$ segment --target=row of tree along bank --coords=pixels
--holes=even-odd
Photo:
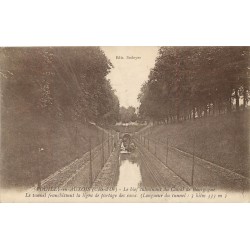
[[[119,113],[119,101],[106,77],[112,67],[111,63],[100,48],[96,47],[51,47],[37,48],[1,48],[0,52],[1,76],[4,106],[9,109],[12,107],[18,102],[27,107],[29,111],[44,117],[62,120],[92,121],[102,123],[113,123],[117,121]]]
[[[142,119],[148,119],[156,121],[172,122],[189,119],[195,119],[200,117],[228,112],[234,110],[238,111],[246,108],[249,100],[250,74],[250,47],[160,47],[154,68],[150,72],[148,80],[143,85],[138,98],[140,102],[139,114]]]
[[[2,163],[1,172],[2,180],[1,185],[8,186],[30,186],[36,183],[39,175],[43,179],[78,158],[89,150],[89,140],[91,136],[93,148],[102,142],[102,132],[92,123],[105,124],[115,124],[119,116],[119,101],[106,77],[112,66],[101,49],[97,47],[33,47],[31,48],[0,48],[1,111],[1,123]]]

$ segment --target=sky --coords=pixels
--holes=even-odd
[[[149,73],[151,68],[155,67],[154,66],[158,51],[158,47],[115,47],[102,47],[102,49],[109,60],[110,60],[114,67],[106,78],[111,80],[110,81],[113,88],[115,90],[120,102],[120,106],[129,107],[127,106],[139,107],[139,103],[137,97],[140,91],[142,85],[148,78]],[[129,57],[140,57],[136,59],[126,58]]]

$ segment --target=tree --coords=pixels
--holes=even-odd
[[[248,47],[160,47],[158,55],[155,64],[149,75],[148,81],[143,84],[138,98],[140,102],[139,112],[140,116],[151,119],[155,121],[164,121],[166,122],[177,121],[206,116],[225,111],[230,112],[235,105],[236,112],[240,110],[240,99],[243,98],[243,108],[246,107],[249,97],[249,61],[250,51]]]
[[[122,107],[120,109],[120,118],[122,123],[126,123],[133,122],[137,121],[136,109],[134,107],[130,106],[128,108]]]
[[[112,123],[118,119],[119,109],[119,101],[106,77],[110,70],[113,66],[99,47],[65,47],[37,48],[1,48],[1,75],[3,78],[2,85],[4,93],[4,103],[8,106],[13,104],[9,99],[10,95],[26,104],[30,112],[37,116],[49,117],[53,119],[70,120],[74,120],[83,122],[90,121],[98,122],[104,120]]]

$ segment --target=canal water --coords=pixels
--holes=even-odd
[[[120,154],[119,162],[120,164],[119,172],[119,176],[117,186],[118,188],[129,187],[137,187],[141,186],[142,182],[141,170],[140,165],[140,161],[137,154],[132,153],[130,154]]]

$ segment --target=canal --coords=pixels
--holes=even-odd
[[[141,153],[138,147],[137,147],[134,152],[130,153],[131,154],[124,153],[120,153],[119,160],[119,175],[117,184],[117,188],[132,187],[136,187],[134,188],[141,187],[145,187],[150,188],[157,187],[157,185],[153,179],[151,174],[148,170],[148,167],[145,166],[145,160],[143,160]]]
[[[134,153],[129,154],[125,153],[120,153],[119,162],[120,167],[119,168],[119,176],[117,186],[118,188],[129,187],[140,187],[142,183],[142,179],[140,165],[140,160],[138,156],[138,154]]]

